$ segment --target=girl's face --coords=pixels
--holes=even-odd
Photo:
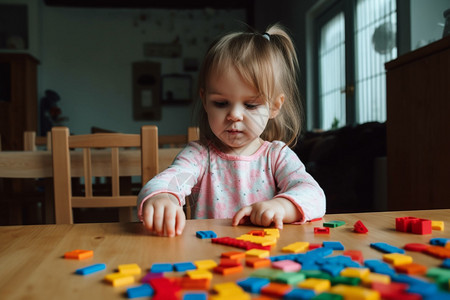
[[[254,153],[258,150],[262,143],[260,136],[263,132],[269,119],[275,117],[282,104],[284,99],[284,95],[280,95],[271,109],[268,104],[255,87],[246,83],[232,66],[220,74],[215,73],[208,79],[205,89],[201,91],[201,96],[205,110],[207,114],[210,128],[214,134],[222,143],[224,147],[223,151],[240,155],[250,155]]]

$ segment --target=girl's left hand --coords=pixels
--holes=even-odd
[[[279,229],[283,229],[283,222],[286,212],[284,206],[280,201],[291,201],[284,199],[278,198],[259,202],[253,204],[249,206],[245,206],[238,211],[233,218],[232,225],[235,226],[246,223],[244,222],[249,219],[252,224],[267,227],[274,223],[275,227]]]

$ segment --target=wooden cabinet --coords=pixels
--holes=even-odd
[[[422,48],[404,55],[386,64],[387,76],[387,150],[388,184],[388,209],[392,210],[450,208],[450,36]]]
[[[0,53],[0,130],[2,150],[23,150],[23,132],[29,130],[37,131],[38,113],[37,84],[37,70],[38,60],[28,54],[14,53]]]

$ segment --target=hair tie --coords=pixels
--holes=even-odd
[[[262,34],[263,37],[269,41],[270,41],[270,34],[266,32]]]

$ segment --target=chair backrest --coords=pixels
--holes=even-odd
[[[198,127],[188,127],[187,135],[160,135],[158,140],[160,149],[161,148],[181,148],[185,146],[188,142],[198,140],[199,138],[199,134]]]
[[[120,221],[131,221],[131,208],[136,206],[137,195],[120,195],[119,182],[120,173],[119,166],[119,148],[139,148],[141,156],[141,174],[132,174],[141,176],[143,185],[158,173],[158,135],[156,126],[143,126],[140,134],[102,133],[70,136],[68,127],[52,127],[52,148],[55,206],[55,218],[57,224],[69,224],[73,223],[72,207],[114,207],[125,208],[126,213],[121,212]],[[110,176],[104,175],[111,178],[111,196],[93,196],[92,185],[93,170],[91,158],[94,151],[106,151],[111,163],[107,168],[110,169]],[[85,196],[72,196],[71,176],[71,160],[70,155],[80,151],[69,151],[78,148],[82,148]]]
[[[25,131],[23,136],[24,142],[24,151],[36,151],[38,146],[45,146],[46,150],[50,150],[51,148],[51,132],[49,131],[45,137],[41,136],[36,136],[36,132],[34,131]]]

